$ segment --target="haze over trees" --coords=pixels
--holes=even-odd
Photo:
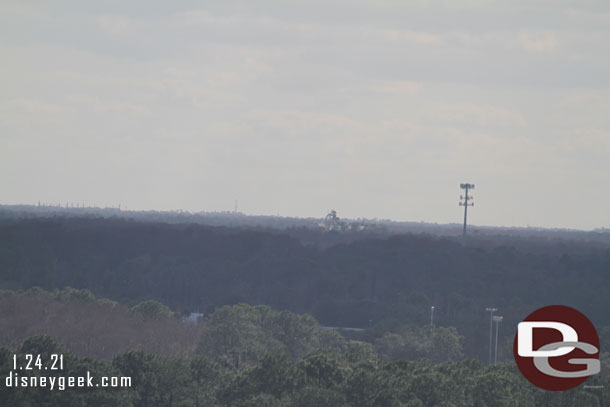
[[[222,305],[242,303],[268,305],[276,309],[311,314],[324,326],[367,328],[366,337],[371,342],[389,332],[402,335],[406,326],[421,326],[428,323],[430,306],[435,305],[435,320],[439,326],[455,327],[464,340],[464,356],[485,360],[488,328],[485,307],[496,306],[505,318],[500,331],[500,343],[511,338],[519,321],[534,309],[558,301],[581,310],[599,327],[610,325],[609,298],[601,288],[610,284],[610,249],[598,242],[559,239],[490,237],[483,240],[472,239],[466,246],[460,239],[427,235],[365,235],[354,240],[325,247],[303,243],[316,238],[317,229],[263,230],[97,218],[36,218],[3,221],[0,225],[0,285],[9,289],[27,289],[36,285],[48,290],[70,287],[90,290],[95,296],[108,298],[131,307],[146,300],[157,300],[180,312],[202,311],[207,314]]]
[[[608,393],[580,388],[559,395],[536,390],[516,371],[510,349],[517,322],[536,308],[560,299],[585,313],[597,327],[602,343],[602,373],[586,383],[609,387],[607,348],[610,344],[609,298],[602,288],[610,283],[610,250],[603,238],[577,239],[558,237],[491,235],[467,240],[428,234],[400,234],[375,228],[364,232],[324,232],[314,227],[265,228],[216,226],[188,223],[91,217],[4,217],[0,224],[0,304],[0,374],[8,373],[11,353],[65,351],[71,364],[68,373],[88,370],[101,374],[133,377],[133,388],[108,391],[68,391],[56,394],[44,389],[1,389],[0,405],[26,405],[45,401],[46,405],[203,406],[445,406],[603,406],[609,404]],[[497,306],[505,319],[499,330],[499,366],[487,367],[489,320],[484,307]],[[184,322],[183,318],[195,310],[206,315],[198,324]],[[434,326],[430,326],[430,308],[435,305]]]

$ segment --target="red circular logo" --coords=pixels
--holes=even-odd
[[[519,323],[517,332],[515,336],[513,349],[515,360],[520,371],[532,384],[543,389],[553,391],[563,391],[577,386],[584,382],[589,376],[599,373],[600,366],[599,359],[599,338],[593,325],[585,315],[573,308],[560,305],[552,305],[538,309],[526,317],[523,322]]]

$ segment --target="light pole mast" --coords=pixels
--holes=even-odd
[[[464,206],[464,216],[463,233],[463,237],[466,238],[467,220],[467,210],[468,206],[474,206],[473,197],[468,194],[470,189],[474,189],[476,185],[467,183],[460,184],[460,188],[465,190],[465,195],[460,197],[461,201],[459,202],[459,206]]]
[[[493,307],[490,307],[485,309],[488,312],[490,312],[490,322],[489,343],[489,365],[493,364],[492,363],[492,344],[493,320],[493,313],[497,311],[498,311],[498,309]]]
[[[431,326],[433,326],[433,318],[435,307],[433,306],[432,305],[430,309],[431,315]]]
[[[496,322],[496,332],[495,345],[495,349],[494,366],[497,362],[497,356],[498,336],[499,324],[503,319],[503,317],[501,316],[494,316],[493,319],[494,322]]]

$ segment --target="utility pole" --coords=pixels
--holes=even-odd
[[[460,197],[461,201],[459,202],[459,206],[464,206],[464,215],[463,234],[463,238],[467,237],[466,236],[467,220],[467,210],[468,206],[474,206],[473,197],[468,194],[470,189],[475,189],[475,184],[461,183],[460,188],[465,190],[465,195]]]
[[[498,336],[499,324],[503,319],[503,317],[501,316],[494,316],[493,319],[494,322],[496,322],[496,330],[495,347],[495,351],[494,366],[497,362],[497,354],[498,340]]]
[[[489,307],[485,309],[488,312],[490,312],[490,322],[489,343],[489,365],[493,364],[492,363],[492,344],[493,320],[493,313],[497,311],[498,311],[498,309],[493,307]]]

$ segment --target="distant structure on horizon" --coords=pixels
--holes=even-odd
[[[328,231],[336,230],[340,230],[345,228],[345,223],[341,221],[337,214],[335,210],[331,210],[326,216],[323,221],[318,226],[322,227]]]
[[[460,188],[465,190],[465,195],[460,197],[459,206],[464,206],[464,215],[463,234],[463,238],[465,238],[467,233],[467,210],[468,206],[474,206],[473,198],[475,197],[469,196],[469,190],[475,188],[475,184],[463,183],[460,184]]]
[[[327,232],[334,231],[356,231],[373,230],[378,226],[374,223],[368,223],[349,221],[344,221],[339,218],[335,210],[331,210],[322,221],[317,225],[322,228]]]

